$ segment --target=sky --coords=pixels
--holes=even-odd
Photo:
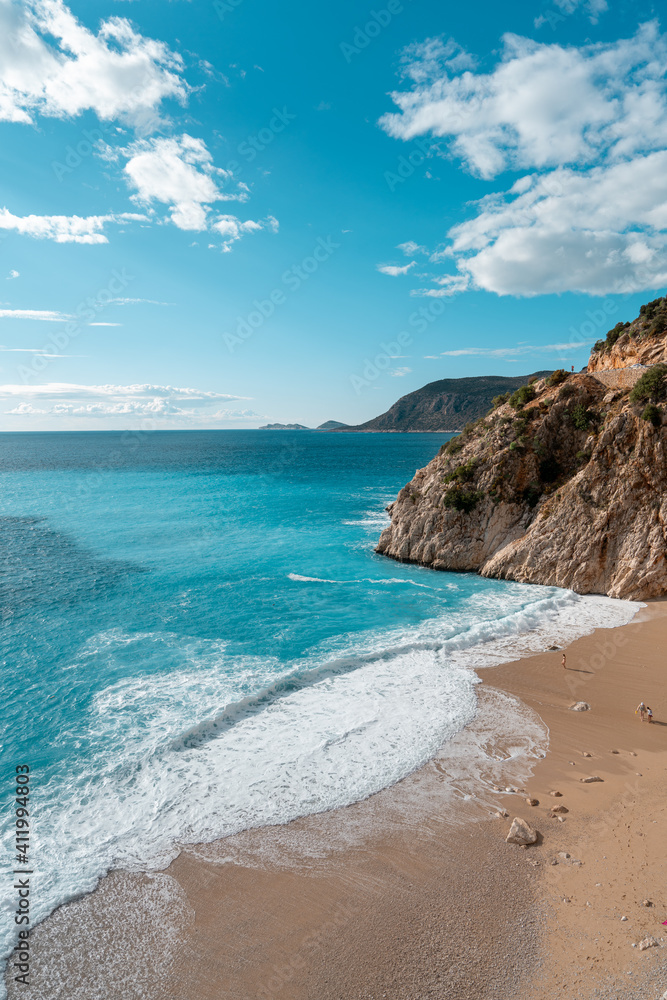
[[[32,0],[0,4],[0,431],[256,427],[268,422],[361,422],[384,411],[401,396],[437,379],[585,366],[592,343],[618,322],[633,319],[642,303],[665,293],[667,282],[667,40],[656,7],[641,0],[536,0],[530,3],[443,4],[421,0],[338,0],[334,5],[270,0]]]

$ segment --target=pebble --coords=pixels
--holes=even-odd
[[[621,919],[621,922],[627,922],[628,919],[627,916],[623,916],[619,919]]]
[[[596,775],[580,779],[580,782],[585,783],[603,782],[603,779]]]
[[[529,806],[534,807],[539,805],[539,800],[534,798],[526,798],[526,802]]]
[[[549,794],[554,797],[561,797],[562,795],[563,794],[559,791],[550,791],[550,793]]]
[[[582,752],[582,756],[586,758],[591,758],[592,756],[592,754],[588,752]],[[614,752],[616,751],[611,751]]]
[[[659,947],[659,942],[652,935],[640,941],[638,945],[640,952],[652,947]]]
[[[620,752],[620,751],[615,749],[610,751],[613,754],[619,754]]]

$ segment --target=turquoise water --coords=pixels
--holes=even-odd
[[[64,900],[91,889],[108,868],[166,864],[183,845],[359,800],[412,772],[475,715],[475,667],[511,655],[512,644],[546,623],[585,632],[592,622],[590,605],[569,592],[435,572],[382,559],[372,551],[387,517],[383,508],[442,444],[443,435],[365,435],[294,432],[223,431],[128,434],[7,434],[0,436],[3,636],[2,640],[3,774],[13,775],[15,763],[31,765],[33,794],[34,918],[42,917]],[[12,941],[14,895],[3,897],[3,946]]]

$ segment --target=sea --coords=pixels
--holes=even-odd
[[[416,770],[474,718],[479,670],[632,618],[637,605],[560,590],[435,571],[388,560],[373,551],[388,518],[385,507],[449,437],[441,434],[379,434],[233,430],[0,434],[2,801],[4,871],[13,870],[15,768],[30,767],[31,926],[60,904],[90,891],[110,869],[148,870],[163,867],[185,846],[345,805],[366,798]],[[16,893],[9,873],[0,886],[2,951],[7,955],[15,942]]]

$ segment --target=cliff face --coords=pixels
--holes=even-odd
[[[508,390],[513,391],[529,382],[532,377],[549,375],[551,372],[542,371],[531,375],[507,377],[499,376],[485,376],[456,379],[444,379],[433,382],[401,398],[383,414],[360,425],[344,428],[350,431],[446,432],[460,429],[467,423],[477,419],[488,411],[493,397]]]
[[[628,599],[642,599],[667,594],[667,427],[664,413],[655,403],[667,398],[667,374],[655,367],[651,384],[640,383],[634,390],[610,390],[589,373],[541,379],[494,410],[448,443],[426,468],[419,471],[390,507],[391,525],[382,533],[377,551],[399,560],[417,562],[436,569],[479,571],[482,575],[569,588],[581,593],[598,593]],[[619,338],[607,353],[632,364],[634,356],[629,350],[623,356]],[[645,339],[667,354],[667,332]]]
[[[588,366],[588,372],[622,368],[635,364],[650,365],[667,362],[667,338],[664,331],[667,326],[667,299],[661,298],[642,306],[639,317],[631,323],[619,324],[607,334],[606,340],[597,342],[591,354]]]

